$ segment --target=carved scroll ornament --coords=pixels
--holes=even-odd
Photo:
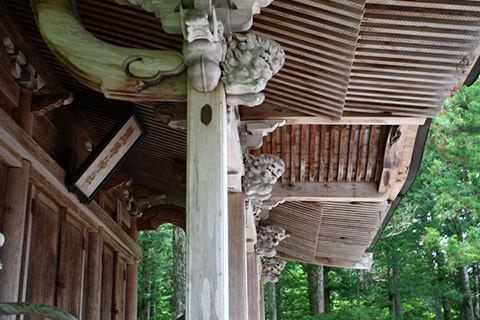
[[[262,279],[264,283],[274,283],[278,282],[280,273],[282,272],[286,265],[286,261],[276,258],[265,259],[262,265]]]
[[[273,186],[283,174],[285,170],[285,165],[282,159],[274,155],[268,154],[261,154],[257,156],[247,154],[244,160],[245,172],[243,184],[244,184],[244,189],[246,200],[258,200],[262,201],[267,200],[270,198]]]
[[[43,38],[51,50],[62,63],[80,82],[94,90],[102,92],[109,98],[135,101],[152,100],[164,100],[168,97],[172,101],[184,99],[186,93],[185,78],[181,74],[185,68],[183,56],[178,52],[166,50],[151,50],[122,47],[107,43],[96,38],[84,28],[77,18],[69,0],[32,0],[31,3],[38,27]]]

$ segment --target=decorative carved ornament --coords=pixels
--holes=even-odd
[[[276,258],[271,258],[269,259],[265,259],[262,264],[262,272],[261,276],[264,283],[274,283],[278,282],[279,278],[278,277],[286,265],[286,261]]]
[[[247,154],[244,159],[245,172],[243,184],[245,196],[247,200],[258,200],[262,201],[267,200],[271,197],[271,193],[273,189],[273,186],[277,181],[285,172],[285,165],[282,159],[274,155],[268,154],[261,154],[257,156]]]
[[[34,92],[40,90],[44,86],[44,82],[33,66],[29,63],[23,52],[18,49],[15,45],[10,38],[1,38],[2,44],[8,55],[11,63],[10,66],[11,70],[11,74],[16,81],[20,87],[34,91]]]
[[[285,229],[281,227],[274,225],[270,225],[265,227],[261,226],[257,228],[257,238],[256,249],[257,253],[261,256],[270,257],[274,257],[277,253],[276,249],[282,240],[286,238]]]
[[[264,95],[260,92],[265,89],[267,83],[282,67],[285,61],[285,54],[283,49],[278,43],[271,39],[251,33],[245,34],[235,34],[229,42],[225,60],[222,64],[223,70],[223,75],[222,80],[225,85],[226,92],[228,96],[227,102],[231,104],[251,106],[255,106],[261,104],[264,99]]]
[[[276,129],[285,125],[285,120],[252,120],[248,121],[240,121],[240,140],[244,154],[249,150],[253,150],[258,149],[262,146],[263,142],[263,137],[272,132]]]

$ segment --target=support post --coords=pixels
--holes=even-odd
[[[230,291],[229,295],[230,301],[230,320],[247,320],[247,310],[248,306],[247,301],[248,297],[247,290],[247,266],[246,243],[246,220],[245,201],[243,193],[229,193],[229,251],[229,261],[230,283],[229,287]]]
[[[133,261],[133,263],[127,265],[126,276],[126,290],[125,313],[125,320],[137,320],[137,289],[138,269],[138,265],[137,261]],[[137,217],[131,217],[131,226],[129,234],[138,244]]]
[[[228,285],[229,281],[228,262],[227,178],[227,130],[225,93],[221,82],[214,91],[206,93],[199,93],[189,85],[188,96],[187,155],[187,266],[187,293],[186,320],[229,320],[229,313]]]
[[[19,106],[16,110],[16,116],[17,122],[21,128],[25,130],[25,131],[30,137],[33,132],[33,115],[31,111],[32,95],[32,91],[27,89],[22,88],[20,91],[20,101]]]
[[[0,260],[3,264],[3,269],[0,273],[0,282],[1,286],[0,295],[0,301],[5,302],[17,302],[19,298],[20,281],[20,277],[24,239],[29,179],[30,164],[27,160],[22,160],[22,167],[18,168],[8,168],[7,184],[5,200],[5,208],[3,215],[2,231],[6,239],[5,244],[0,251]],[[5,320],[15,319],[15,316],[5,316]]]
[[[260,285],[259,268],[259,261],[257,255],[254,250],[251,253],[250,250],[247,254],[247,267],[248,277],[247,281],[248,289],[248,320],[260,320],[260,290],[259,283]]]
[[[86,301],[85,320],[93,320],[100,319],[101,313],[101,295],[102,273],[103,238],[102,237],[101,232],[89,232],[87,277],[86,290]]]

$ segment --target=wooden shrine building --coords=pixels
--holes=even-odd
[[[263,282],[275,282],[287,259],[328,266],[369,269],[373,261],[368,249],[373,247],[418,173],[431,119],[439,113],[445,100],[465,84],[471,84],[480,72],[480,2],[471,0],[176,0],[54,0],[0,1],[0,276],[0,318],[16,320],[14,313],[27,312],[25,319],[43,319],[42,306],[10,305],[10,311],[3,309],[6,302],[36,302],[56,307],[79,319],[136,320],[137,264],[142,255],[137,239],[139,230],[153,230],[163,223],[172,223],[187,230],[187,279],[186,316],[187,320],[263,320]]]

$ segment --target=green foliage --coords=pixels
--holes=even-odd
[[[164,224],[154,231],[148,231],[140,232],[139,237],[139,243],[143,253],[138,272],[139,276],[138,289],[139,318],[143,320],[153,319],[155,314],[157,320],[169,320],[173,319],[173,308],[172,304],[173,286],[173,277],[172,273],[173,267],[172,235],[174,226],[169,224]],[[150,318],[147,318],[148,309],[150,306]]]

